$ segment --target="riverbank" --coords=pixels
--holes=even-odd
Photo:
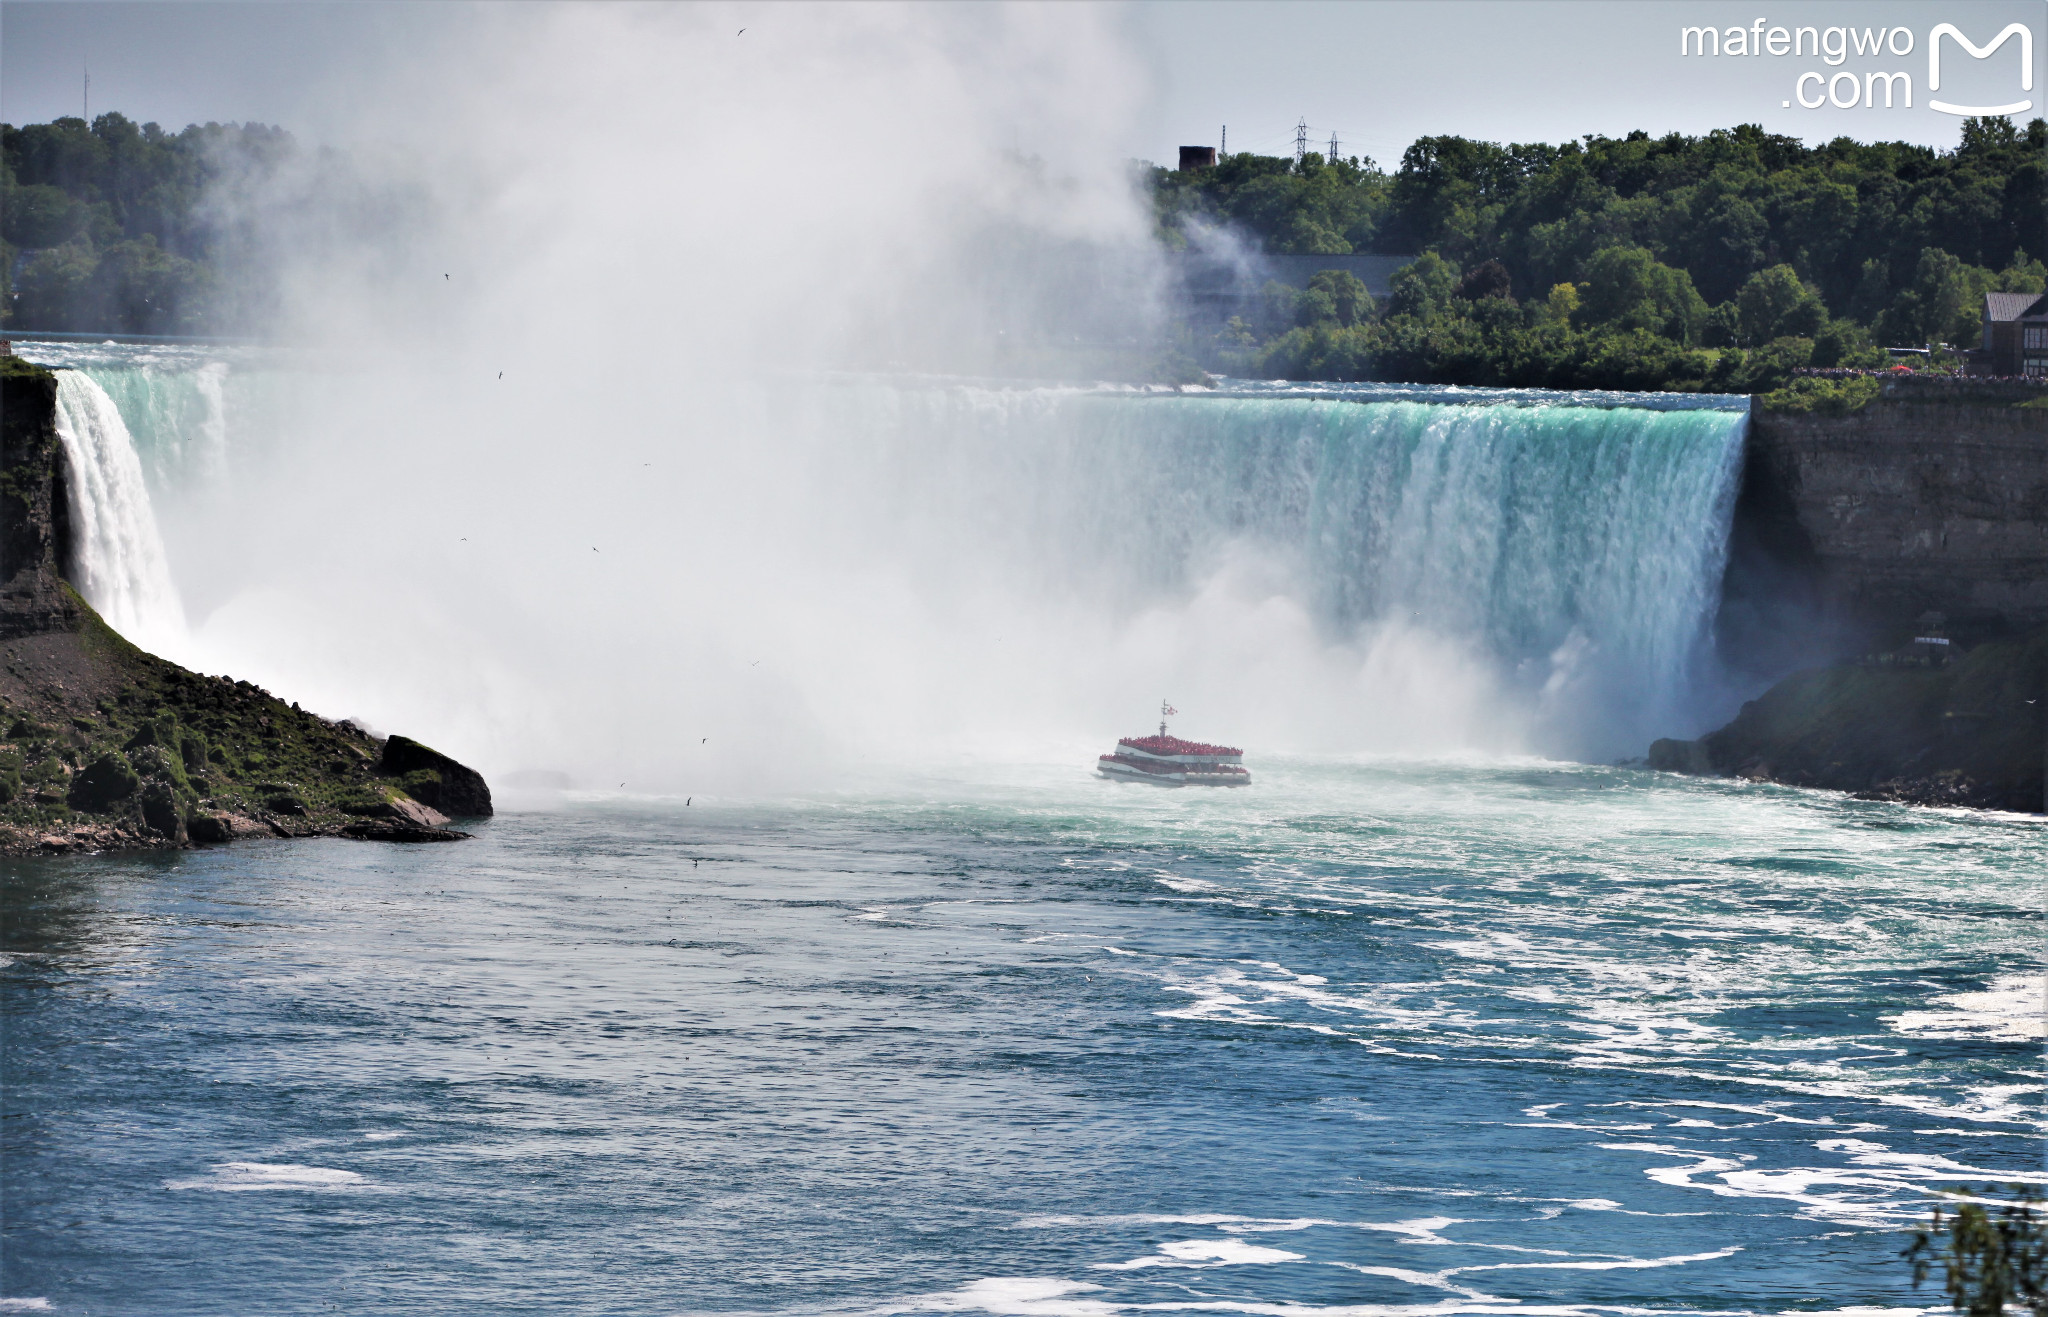
[[[468,835],[447,826],[455,816],[484,817],[493,812],[488,785],[472,769],[404,737],[377,738],[353,723],[328,721],[246,682],[200,675],[143,651],[118,634],[70,585],[64,569],[70,532],[61,442],[55,430],[55,373],[12,357],[0,357],[0,620],[0,855],[174,847],[252,837],[341,836],[390,841],[454,841]]]
[[[1793,674],[1744,706],[1734,721],[1696,741],[1659,740],[1650,747],[1650,767],[1666,771],[1756,779],[1849,792],[1865,799],[2030,812],[2044,809],[2044,733],[2048,733],[2048,627],[2020,639],[1979,645],[1944,666],[1923,666],[1921,655],[1943,647],[1919,646]]]

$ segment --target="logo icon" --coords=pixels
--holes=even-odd
[[[2020,39],[2021,90],[2031,92],[2033,84],[2033,55],[2031,30],[2025,24],[2014,22],[2000,32],[1995,40],[1982,47],[1975,44],[1952,24],[1943,23],[1932,29],[1929,39],[1929,73],[1928,88],[1930,92],[1940,89],[1942,41],[1943,36],[1951,37],[1975,59],[1987,59],[2016,34]],[[1930,98],[1927,103],[1930,109],[1962,116],[2003,116],[2032,110],[2032,99],[1997,106],[1961,106]]]

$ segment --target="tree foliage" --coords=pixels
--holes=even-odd
[[[1971,1317],[2000,1317],[2013,1307],[2037,1317],[2048,1317],[2048,1215],[2036,1189],[2019,1183],[2010,1187],[2013,1197],[2004,1201],[1973,1194],[1967,1187],[1952,1191],[1953,1206],[1937,1205],[1928,1226],[1917,1233],[1905,1256],[1913,1262],[1916,1287],[1939,1265],[1952,1308]]]
[[[1214,169],[1153,172],[1153,197],[1163,242],[1178,247],[1222,227],[1277,253],[1418,253],[1416,262],[1395,275],[1382,313],[1351,324],[1283,317],[1255,348],[1216,346],[1207,365],[1295,376],[1308,371],[1349,371],[1332,377],[1573,386],[1628,378],[1654,388],[1777,387],[1797,366],[1877,365],[1883,345],[1976,344],[1983,293],[2047,289],[2048,122],[1969,119],[1954,150],[1840,139],[1812,147],[1750,125],[1699,135],[1588,137],[1576,143],[1504,145],[1446,136],[1415,141],[1391,176],[1366,162],[1228,155]]]
[[[206,124],[170,134],[154,123],[137,124],[114,112],[91,122],[73,117],[19,127],[0,124],[0,323],[17,328],[144,333],[201,333],[240,329],[248,307],[223,299],[223,269],[232,270],[249,243],[249,235],[223,217],[222,194],[246,190],[297,150],[290,134],[260,124]]]

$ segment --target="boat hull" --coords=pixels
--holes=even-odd
[[[1249,773],[1227,773],[1172,771],[1149,771],[1108,760],[1098,762],[1098,774],[1106,779],[1130,782],[1138,782],[1161,787],[1206,786],[1233,787],[1250,785]]]

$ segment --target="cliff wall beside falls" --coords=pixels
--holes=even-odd
[[[197,674],[138,649],[110,628],[66,580],[70,476],[57,428],[58,388],[56,374],[10,356],[0,356],[0,855],[183,845],[249,836],[341,836],[396,841],[452,840],[466,835],[446,828],[449,814],[484,816],[493,812],[488,786],[476,772],[403,736],[380,741],[353,724],[329,722],[246,682]]]
[[[1850,791],[1877,798],[2022,810],[2042,809],[2048,709],[2048,392],[2029,386],[1958,381],[1889,380],[1874,400],[1836,413],[1753,410],[1721,611],[1720,642],[1730,666],[1758,677],[1793,670],[1724,727],[1696,741],[1663,740],[1650,747],[1653,768],[1730,775]],[[1953,644],[1913,647],[1914,636],[1935,624]]]
[[[2048,622],[2048,393],[2031,388],[1969,382],[1890,380],[1875,401],[1840,415],[1753,410],[1724,603],[1724,644],[1739,665],[1759,670],[1781,665],[1786,645],[1806,644],[1811,657],[1859,652],[1907,641],[1925,613],[1942,612],[1952,635],[1965,642],[2022,632]]]
[[[56,376],[11,356],[0,356],[0,639],[77,628],[80,619],[73,597],[64,588],[57,565],[66,557],[67,506],[56,424]]]

